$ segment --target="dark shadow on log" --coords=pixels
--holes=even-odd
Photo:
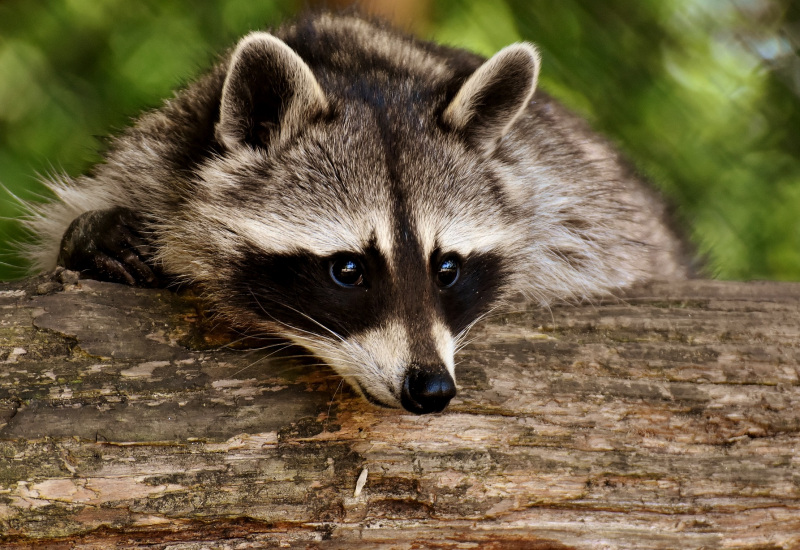
[[[0,548],[48,547],[293,548],[500,548],[798,548],[800,533],[800,284],[699,281],[652,285],[591,305],[526,311],[497,317],[472,331],[473,343],[458,357],[459,394],[444,414],[422,417],[371,407],[341,385],[338,377],[295,348],[274,353],[284,345],[253,351],[217,347],[199,327],[194,301],[171,294],[90,281],[58,287],[42,279],[0,284]],[[365,469],[368,473],[360,492],[356,484]]]

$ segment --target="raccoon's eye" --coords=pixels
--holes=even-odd
[[[343,287],[349,288],[363,285],[364,281],[363,273],[363,269],[361,265],[356,259],[345,257],[337,259],[331,261],[329,271],[330,275],[334,282]]]
[[[459,277],[460,269],[460,264],[457,258],[452,256],[443,258],[440,262],[436,274],[436,283],[442,288],[449,288],[453,286]]]

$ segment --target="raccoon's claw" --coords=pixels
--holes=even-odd
[[[81,215],[72,222],[62,238],[58,263],[68,269],[80,272],[82,277],[137,286],[152,287],[161,286],[161,272],[153,261],[151,248],[141,236],[138,229],[143,224],[138,215],[130,209],[119,207],[110,209],[90,211]]]
[[[102,253],[98,253],[91,260],[93,265],[91,269],[81,269],[81,276],[85,278],[95,278],[101,280],[126,284],[133,286],[152,286],[155,282],[155,277],[152,271],[145,267],[150,272],[148,273],[140,268],[131,268],[131,264],[127,261],[124,263],[114,258]],[[131,271],[137,275],[132,275]]]

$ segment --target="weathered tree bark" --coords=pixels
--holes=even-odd
[[[800,543],[800,284],[698,281],[652,285],[590,305],[529,311],[497,317],[472,331],[473,342],[459,355],[459,395],[443,414],[422,417],[370,406],[352,394],[331,371],[292,351],[222,349],[200,329],[194,301],[167,293],[88,281],[63,286],[31,280],[0,286],[0,548],[38,547],[301,548],[798,548]]]

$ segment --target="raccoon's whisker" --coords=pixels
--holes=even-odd
[[[550,315],[552,324],[554,327],[556,323],[554,314],[550,305],[548,304],[544,304],[544,307]]]
[[[243,337],[239,340],[236,340],[234,343],[241,341],[250,336],[250,335],[234,326],[228,326],[221,314],[217,312],[212,312],[207,318],[211,325],[209,330],[212,332],[223,327]],[[225,347],[231,343],[222,346],[223,349]]]
[[[317,343],[318,342],[317,338],[332,341],[330,338],[320,335],[311,332],[292,325],[283,321],[277,319],[263,307],[255,293],[248,286],[248,290],[255,301],[264,314],[268,316],[272,321],[282,326],[298,333],[307,334],[315,338],[307,338],[307,340]],[[282,307],[285,307],[289,309],[293,309],[292,307],[272,299],[271,301]],[[298,313],[302,313],[296,310]]]
[[[487,318],[492,314],[503,306],[503,304],[497,304],[479,316],[458,333],[454,339],[455,347],[455,353],[461,350],[466,344],[462,343],[463,338],[466,337],[467,333],[479,322]]]
[[[455,353],[459,353],[470,344],[480,338],[480,336],[476,336],[476,337],[470,339],[462,342],[460,342],[455,351]]]
[[[479,336],[475,337],[463,342],[460,342],[459,344],[455,349],[454,353],[459,353],[466,347],[473,342],[479,338]]]
[[[333,403],[334,403],[336,395],[343,386],[344,382],[344,378],[341,378],[329,402],[329,406],[326,414],[326,418],[330,420],[330,415]]]
[[[337,338],[340,342],[345,342],[345,338],[340,335],[336,332],[305,313],[285,304],[282,306],[301,315],[321,328],[325,330]]]
[[[239,351],[247,355],[251,355],[251,354],[272,349],[278,347],[290,347],[295,344],[289,341],[283,340],[281,342],[269,345],[252,348],[248,348],[245,350],[239,350],[237,349],[233,351]]]
[[[280,326],[285,327],[296,334],[292,334],[292,338],[297,338],[306,340],[311,342],[318,343],[322,341],[327,341],[334,342],[332,338],[297,327],[284,321],[279,320],[262,308],[265,314],[274,322]],[[310,337],[304,337],[303,334],[312,336]]]
[[[225,349],[247,340],[258,340],[262,342],[273,342],[262,346],[258,346],[243,348],[233,348],[233,351],[239,351],[243,353],[249,353],[265,349],[270,349],[276,346],[282,346],[290,341],[286,338],[275,334],[258,336],[253,336],[249,334],[243,334],[241,338],[238,338],[218,348],[221,349]]]
[[[247,289],[251,296],[263,313],[269,317],[272,320],[280,324],[287,326],[291,326],[284,322],[276,319],[264,306],[261,302],[263,298],[274,304],[280,308],[287,309],[306,317],[313,322],[319,324],[316,320],[307,316],[306,314],[284,302],[269,296],[262,296],[260,300],[253,290],[248,285]]]
[[[294,334],[290,337],[297,342],[292,342],[292,345],[297,344],[307,348],[312,353],[326,360],[328,366],[336,365],[336,370],[343,375],[353,372],[361,366],[361,365],[342,356],[339,349],[330,343],[335,341],[303,330],[286,323],[275,320],[275,322],[293,331],[305,332],[317,338],[310,338],[301,334]],[[335,362],[325,355],[336,357]],[[345,367],[351,367],[355,370],[351,371]]]
[[[272,315],[263,308],[255,295],[252,295],[263,312],[276,323],[288,329],[291,334],[291,338],[299,341],[302,346],[304,342],[307,342],[306,346],[314,353],[318,355],[322,355],[324,359],[328,359],[319,351],[327,351],[327,355],[332,355],[337,359],[332,361],[328,361],[329,365],[335,365],[340,374],[345,375],[355,372],[364,366],[344,358],[337,347],[329,344],[336,341],[328,337],[311,332],[274,318]],[[341,342],[348,346],[354,345],[320,323],[316,323],[340,338]],[[353,367],[353,370],[345,369],[345,366]],[[286,305],[279,302],[273,301],[279,305],[284,306]],[[360,345],[355,344],[356,347],[363,349]],[[298,313],[302,315],[302,312],[295,310]],[[310,335],[312,337],[304,336],[304,334]],[[309,317],[310,321],[315,321]]]
[[[225,329],[233,332],[242,337],[242,340],[247,338],[262,339],[278,338],[279,337],[272,333],[264,333],[248,331],[240,328],[234,325],[230,325],[220,313],[216,312],[215,311],[209,319],[215,323],[213,329],[223,325]]]
[[[323,362],[305,362],[298,364],[288,365],[283,368],[270,370],[269,373],[278,376],[293,370],[298,370],[311,367],[323,367],[332,368],[331,365],[323,360]],[[258,358],[254,361],[234,372],[231,376],[236,376],[265,360],[272,358],[275,354],[279,353],[284,349],[297,345],[290,342],[283,348],[274,351],[264,356]],[[296,359],[308,359],[315,356],[310,354],[300,354],[279,356],[281,360]],[[354,372],[349,369],[350,365],[346,365],[342,368],[338,368],[339,372],[335,371],[331,378],[337,377]]]
[[[214,328],[224,325],[227,330],[231,330],[242,337],[221,347],[224,348],[240,342],[249,339],[265,341],[266,340],[284,340],[286,339],[273,332],[256,332],[240,330],[240,329],[234,326],[228,326],[225,319],[219,314],[215,314],[213,320],[217,323]]]
[[[268,360],[286,349],[293,346],[295,344],[289,344],[284,347],[275,350],[265,355],[259,357],[244,367],[236,371],[232,376],[235,376],[260,363]],[[306,354],[298,354],[296,355],[288,355],[280,356],[281,360],[298,359],[308,357]]]
[[[232,376],[235,376],[247,370],[251,367],[257,364],[262,361],[271,357],[283,350],[292,346],[289,344],[277,349],[262,357],[260,357],[251,363],[242,368],[235,372]]]
[[[250,339],[263,340],[282,340],[279,342],[268,345],[256,347],[249,347],[243,350],[234,350],[237,351],[242,351],[247,353],[256,352],[262,350],[269,349],[276,346],[282,345],[286,343],[285,339],[273,335],[271,338],[267,336],[261,336],[261,337],[244,333],[240,333],[243,337],[230,341],[216,349],[234,349],[233,346]]]

